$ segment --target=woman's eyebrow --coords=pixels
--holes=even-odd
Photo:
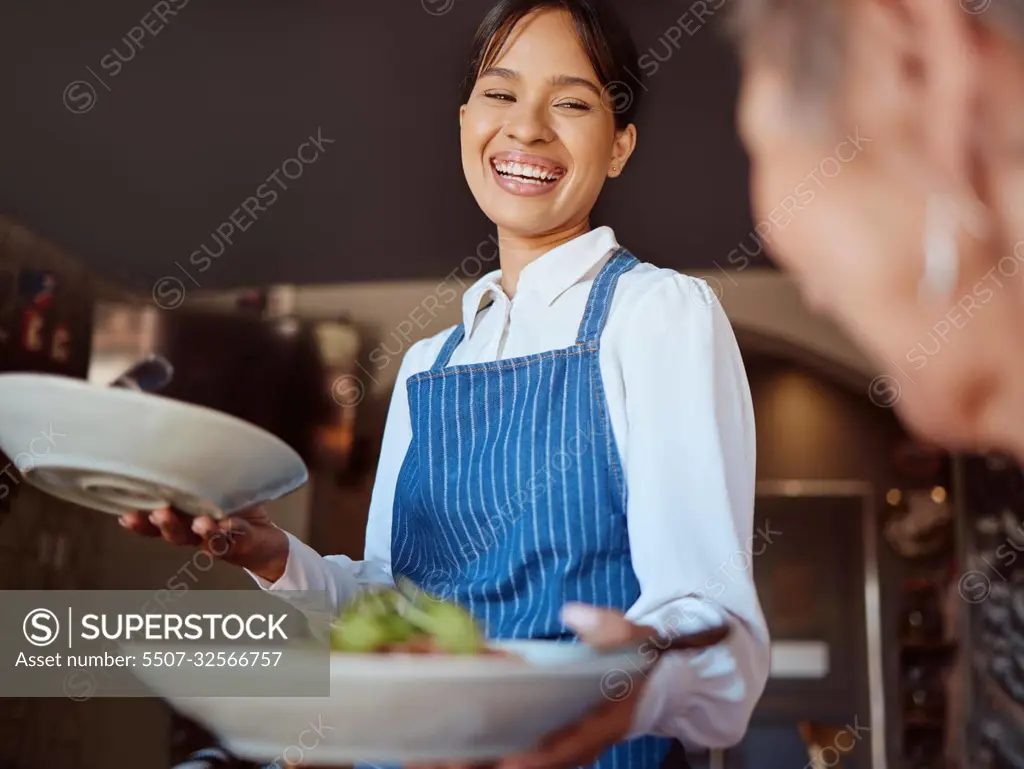
[[[561,86],[582,86],[592,91],[596,96],[600,98],[602,94],[600,88],[590,80],[583,77],[567,75],[562,74],[551,78],[550,81],[552,85]]]
[[[602,97],[601,89],[592,81],[583,77],[564,74],[551,77],[548,81],[555,86],[582,86],[593,92],[598,98]],[[502,67],[489,67],[480,74],[479,78],[490,77],[498,77],[510,80],[520,80],[521,76],[517,71]]]
[[[519,80],[520,76],[518,72],[507,68],[499,67],[490,67],[480,73],[479,78],[490,77],[497,77],[514,80]]]

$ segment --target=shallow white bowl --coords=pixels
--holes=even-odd
[[[272,434],[244,421],[210,409],[159,396],[126,389],[104,387],[62,376],[15,373],[0,375],[0,448],[23,473],[27,482],[58,498],[113,514],[173,506],[189,514],[219,517],[283,496],[304,484],[308,478],[307,468],[298,453]]]
[[[174,708],[216,734],[224,747],[242,759],[255,762],[300,758],[302,765],[343,766],[357,763],[396,764],[447,760],[484,761],[534,747],[546,734],[570,723],[607,698],[623,694],[642,679],[648,668],[641,654],[600,654],[583,644],[547,641],[496,642],[496,646],[526,657],[526,661],[487,657],[397,656],[334,653],[330,661],[331,693],[329,697],[165,697]],[[180,668],[135,668],[133,672],[159,696],[182,687]],[[236,670],[203,668],[204,682],[220,676],[227,682]],[[159,644],[161,650],[174,651],[173,645]],[[217,647],[228,655],[234,649]]]

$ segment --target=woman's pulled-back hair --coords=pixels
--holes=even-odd
[[[463,83],[463,103],[467,101],[480,74],[492,65],[503,49],[517,23],[534,12],[545,10],[560,10],[569,14],[573,21],[578,38],[596,73],[603,88],[608,89],[609,96],[622,97],[615,111],[616,128],[620,130],[633,122],[642,89],[633,88],[627,84],[635,79],[627,69],[638,61],[636,48],[628,29],[615,12],[603,0],[499,0],[488,13],[477,30],[473,43],[466,77]]]

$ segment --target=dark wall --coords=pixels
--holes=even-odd
[[[265,282],[304,282],[426,278],[447,275],[492,231],[465,188],[459,156],[457,87],[471,34],[490,3],[479,0],[374,0],[370,3],[250,0],[115,0],[85,5],[41,1],[5,4],[0,35],[5,120],[0,121],[0,211],[6,211],[113,277],[146,291],[164,275],[181,281],[188,290]],[[619,0],[642,52],[629,87],[649,100],[639,120],[639,149],[625,176],[608,187],[596,220],[616,226],[621,240],[645,260],[680,269],[730,265],[729,255],[751,230],[746,194],[746,162],[734,130],[735,64],[716,24],[727,7],[720,1]],[[204,244],[218,252],[213,233],[235,213],[237,227],[230,246],[217,259],[189,259]],[[311,164],[286,164],[291,181],[279,171],[302,143],[321,134],[324,152]],[[240,209],[248,197],[255,196],[268,207],[253,218]],[[286,190],[267,180],[276,171]]]

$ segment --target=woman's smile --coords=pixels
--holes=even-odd
[[[498,227],[499,239],[512,237],[538,244],[538,257],[562,233],[571,238],[589,228],[589,216],[607,179],[618,175],[635,146],[636,131],[628,113],[613,112],[605,95],[607,85],[622,75],[617,60],[609,59],[609,49],[596,45],[578,29],[592,11],[581,11],[578,19],[560,2],[533,4],[528,0],[508,0],[511,14],[497,27],[479,39],[464,87],[465,101],[459,111],[463,170],[471,192],[485,215]],[[633,61],[627,52],[621,61]]]
[[[526,196],[544,195],[554,190],[566,173],[566,168],[553,160],[542,156],[515,151],[506,151],[493,154],[489,160],[493,178],[500,188],[513,195]]]

